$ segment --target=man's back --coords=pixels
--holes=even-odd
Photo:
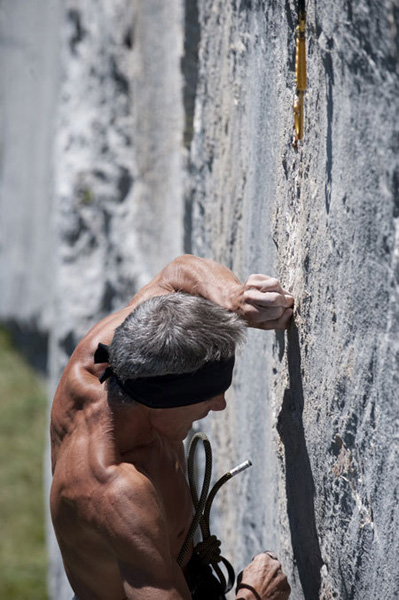
[[[93,356],[98,341],[109,341],[115,327],[127,315],[125,310],[105,320],[84,338],[74,353],[62,378],[53,403],[51,428],[53,477],[51,496],[51,513],[67,574],[80,600],[95,598],[101,600],[120,600],[126,597],[123,587],[120,568],[112,541],[112,527],[122,511],[123,519],[119,525],[120,532],[132,525],[130,513],[149,519],[162,512],[167,524],[166,543],[172,556],[176,559],[192,519],[192,503],[185,477],[184,450],[181,442],[171,442],[158,435],[142,443],[140,436],[141,430],[139,409],[137,423],[125,423],[125,416],[112,411],[107,400],[107,394],[97,378],[105,365],[94,365]],[[118,429],[122,434],[118,436],[115,430],[118,421],[123,422]],[[129,436],[123,435],[123,428],[128,426]],[[154,511],[149,510],[154,504]]]
[[[123,536],[126,527],[138,537],[145,521],[152,527],[161,513],[167,526],[163,539],[175,560],[182,545],[192,518],[192,506],[183,470],[181,451],[159,441],[119,459],[112,467],[85,458],[96,453],[96,447],[79,427],[72,435],[67,448],[60,453],[56,466],[51,497],[51,506],[54,525],[69,578],[80,599],[95,598],[107,600],[124,598],[120,568],[115,552],[114,535]],[[135,526],[141,521],[140,527]]]

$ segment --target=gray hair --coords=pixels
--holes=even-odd
[[[209,361],[228,360],[235,352],[236,346],[244,340],[246,327],[244,320],[236,314],[204,298],[178,292],[148,299],[137,307],[116,330],[109,348],[110,357],[109,362],[115,374],[123,381],[140,377],[148,377],[169,374],[180,374],[197,370]]]

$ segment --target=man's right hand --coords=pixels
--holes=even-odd
[[[235,312],[239,314],[246,320],[249,327],[268,330],[274,329],[281,330],[286,329],[293,314],[294,296],[282,287],[277,279],[261,274],[252,274],[242,286],[238,290]]]
[[[237,587],[237,591],[236,600],[288,600],[291,590],[286,577],[282,571],[280,562],[270,553],[263,553],[256,556],[248,566],[243,571],[241,580]]]

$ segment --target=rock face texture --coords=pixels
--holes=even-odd
[[[192,147],[193,251],[224,261],[243,277],[259,271],[276,275],[296,296],[295,322],[286,335],[254,333],[238,366],[235,387],[224,422],[218,414],[211,425],[221,471],[230,465],[233,454],[239,461],[251,455],[255,466],[236,485],[235,493],[226,488],[219,528],[227,537],[236,566],[247,562],[256,550],[275,546],[289,574],[294,598],[393,598],[399,594],[398,549],[397,521],[398,395],[398,223],[398,83],[398,6],[391,2],[333,4],[308,2],[308,90],[306,94],[305,138],[296,152],[291,145],[294,78],[294,29],[298,20],[294,2],[200,2],[201,39],[196,114]]]
[[[1,319],[20,323],[34,318],[43,334],[50,333],[50,372],[52,393],[74,345],[93,323],[128,300],[139,287],[182,250],[217,259],[232,268],[242,280],[255,271],[276,276],[296,297],[294,322],[288,332],[248,331],[248,343],[239,357],[227,409],[197,426],[208,432],[214,447],[215,477],[249,457],[254,466],[221,489],[212,512],[214,532],[223,539],[223,552],[240,571],[259,550],[276,549],[289,578],[295,599],[356,600],[399,597],[398,475],[399,259],[399,7],[396,0],[335,3],[307,0],[308,88],[305,97],[305,134],[296,151],[292,146],[297,3],[255,0],[117,0],[110,2],[65,0],[53,14],[44,2],[34,1],[34,15],[57,17],[61,53],[56,32],[34,37],[39,71],[48,75],[33,80],[53,108],[56,89],[59,93],[54,145],[49,128],[34,128],[35,104],[21,112],[24,78],[19,55],[23,41],[15,42],[21,17],[14,2],[2,10],[3,46],[16,63],[3,59],[1,99],[9,117],[2,116],[0,282],[5,291],[0,300]],[[51,597],[70,600],[71,595],[52,539]],[[28,155],[24,143],[27,130],[33,143],[36,151]],[[23,130],[13,126],[22,115],[27,115]],[[26,170],[32,156],[38,168]],[[52,52],[44,52],[46,38]]]
[[[2,1],[0,8],[0,210],[0,319],[12,327],[19,338],[23,337],[25,350],[38,368],[46,370],[47,335],[51,320],[50,314],[52,269],[49,254],[51,243],[52,183],[53,173],[52,139],[54,131],[59,71],[59,42],[60,11],[58,2],[47,3],[42,0],[23,0],[19,2]]]
[[[158,1],[132,3],[128,0],[99,3],[95,0],[69,0],[64,3],[62,35],[62,59],[63,73],[55,149],[54,267],[53,320],[50,338],[50,380],[53,393],[69,357],[79,340],[98,319],[127,303],[136,291],[183,249],[183,149],[180,142],[184,122],[181,95],[180,59],[183,34],[180,24],[183,13],[178,3],[169,7]],[[70,599],[71,591],[63,575],[55,541],[50,538],[50,589],[53,598]]]

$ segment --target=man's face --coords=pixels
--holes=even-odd
[[[192,405],[181,407],[165,409],[157,409],[151,412],[151,422],[154,428],[164,436],[177,441],[183,441],[188,434],[194,422],[207,416],[210,411],[222,411],[226,408],[225,394],[223,393],[208,400]]]

